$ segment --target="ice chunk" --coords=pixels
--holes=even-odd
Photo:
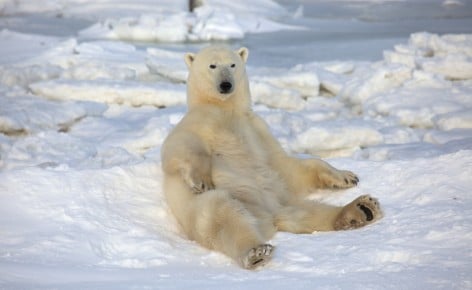
[[[21,96],[8,97],[0,96],[0,133],[11,135],[21,134],[22,135],[39,132],[45,130],[51,130],[66,131],[77,121],[87,116],[94,116],[99,115],[104,112],[106,108],[103,104],[86,102],[56,102],[42,99],[34,96],[20,95]]]
[[[444,130],[448,130],[455,129],[464,128],[472,129],[472,106],[463,110],[455,111],[443,114],[438,115],[433,118],[433,120],[437,128]]]
[[[383,93],[400,86],[409,79],[412,77],[412,69],[404,65],[398,64],[389,64],[385,65],[381,63],[376,66],[371,67],[370,71],[365,71],[362,75],[353,77],[352,79],[348,80],[341,90],[340,95],[342,98],[353,104],[361,104],[371,97],[380,93]]]
[[[337,120],[335,121],[328,121],[316,123],[305,131],[295,137],[295,140],[290,144],[290,148],[295,152],[302,153],[308,153],[323,156],[330,156],[334,151],[338,155],[350,154],[361,147],[375,145],[381,143],[383,140],[382,134],[370,123],[359,120]]]
[[[134,106],[151,105],[159,107],[166,106],[172,106],[186,103],[185,85],[179,84],[174,84],[162,82],[158,83],[148,83],[128,81],[103,80],[95,81],[61,80],[47,81],[34,83],[29,86],[34,93],[49,99],[58,100],[84,100],[100,102],[112,104],[124,104]]]

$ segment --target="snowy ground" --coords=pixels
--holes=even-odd
[[[43,1],[2,0],[0,6],[0,289],[11,289],[337,289],[472,289],[472,33],[472,2],[464,0],[425,1],[281,1],[282,6],[268,0],[228,1],[210,0],[194,14],[186,13],[185,1],[125,1],[47,0]],[[207,250],[184,238],[169,212],[161,190],[160,147],[166,135],[185,113],[185,67],[182,57],[184,51],[198,49],[212,41],[226,41],[236,48],[243,44],[250,49],[249,71],[255,110],[265,118],[284,147],[293,154],[312,154],[326,158],[336,166],[354,171],[362,178],[358,187],[344,191],[314,193],[314,198],[341,205],[361,194],[370,193],[380,199],[386,216],[371,226],[355,231],[295,235],[281,232],[271,241],[277,248],[273,262],[255,273],[240,269],[227,257]]]

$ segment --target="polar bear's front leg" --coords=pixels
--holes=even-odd
[[[289,191],[299,195],[307,195],[314,192],[314,190],[323,188],[336,189],[340,189],[353,187],[357,185],[360,179],[355,174],[350,171],[344,170],[338,170],[323,160],[317,159],[301,159],[282,156],[281,158],[277,158],[272,167],[280,174],[287,184]]]
[[[294,178],[297,180],[298,188],[297,192],[309,193],[316,189],[323,188],[340,189],[353,187],[357,185],[359,181],[359,179],[353,172],[345,170],[338,170],[323,160],[317,159],[306,159],[299,161],[302,166],[297,166],[297,174]]]
[[[167,138],[163,144],[161,154],[163,171],[170,175],[180,176],[188,187],[195,193],[201,193],[215,188],[212,181],[212,162],[211,155],[205,142],[199,135],[187,130],[179,130],[178,126]]]
[[[359,181],[359,179],[353,172],[345,170],[339,170],[332,167],[330,168],[325,168],[318,173],[318,178],[321,183],[324,187],[332,188],[336,189],[353,187],[357,185]]]

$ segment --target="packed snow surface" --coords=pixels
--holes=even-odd
[[[311,29],[302,5],[293,11],[270,0],[244,1],[207,1],[193,13],[187,12],[186,1],[123,1],[49,0],[45,1],[8,0],[0,2],[0,154],[0,288],[5,289],[244,289],[472,289],[472,34],[416,32],[384,50],[382,59],[358,61],[330,59],[302,61],[295,65],[275,65],[255,47],[247,66],[255,111],[269,123],[274,134],[289,153],[303,157],[308,154],[325,158],[336,167],[355,171],[362,180],[357,187],[343,191],[318,191],[311,198],[341,206],[361,194],[370,194],[380,199],[384,212],[384,219],[360,230],[299,235],[279,232],[270,242],[277,247],[273,260],[262,269],[252,272],[240,269],[232,260],[186,239],[168,209],[161,189],[160,148],[165,137],[186,112],[186,70],[182,52],[201,48],[209,40],[243,39],[232,46],[247,45],[251,51],[257,41],[244,43],[246,38],[271,35],[281,42],[292,32],[305,33]],[[61,21],[74,27],[55,28],[57,33],[40,33],[21,24],[35,20],[49,24]],[[435,1],[442,12],[469,6],[469,1]],[[388,1],[351,1],[353,5],[395,5]],[[275,47],[273,52],[282,54],[291,49],[288,39],[284,45]],[[333,16],[330,26],[335,32],[338,20]],[[300,52],[300,58],[306,59],[310,54]]]

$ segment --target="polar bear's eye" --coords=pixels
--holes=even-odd
[[[216,67],[217,66],[212,64],[210,65],[209,66],[210,69],[215,69]]]
[[[231,67],[234,68],[236,66],[233,62],[233,64],[231,64]]]

